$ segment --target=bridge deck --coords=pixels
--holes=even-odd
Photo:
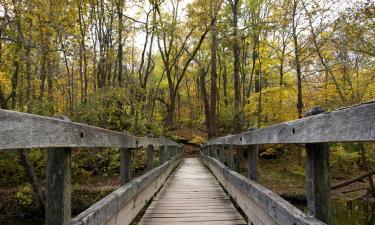
[[[145,213],[139,224],[143,225],[154,224],[164,224],[168,225],[181,224],[218,224],[223,225],[246,224],[245,220],[237,211],[216,179],[207,168],[206,169],[198,158],[186,158],[169,178],[162,189],[151,204]]]

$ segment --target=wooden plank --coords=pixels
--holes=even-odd
[[[60,120],[55,118],[40,116],[29,114],[0,109],[0,150],[5,149],[30,148],[67,147],[102,147],[125,148],[132,148],[145,147],[152,143],[155,146],[166,145],[181,146],[180,144],[166,139],[160,138],[137,137],[122,133],[78,123]]]
[[[246,224],[242,217],[235,208],[223,190],[219,185],[219,183],[214,177],[201,163],[198,159],[185,159],[180,166],[169,178],[164,186],[157,196],[148,208],[145,213],[139,224],[227,224]]]
[[[201,155],[202,161],[211,171],[222,185],[248,217],[250,221],[256,225],[260,224],[269,225],[275,224],[282,225],[288,224],[297,225],[323,225],[324,223],[308,216],[285,200],[271,191],[257,183],[231,170],[214,158]]]
[[[295,143],[312,143],[335,142],[358,142],[375,141],[375,101],[370,102],[317,115],[297,120],[277,124],[259,129],[249,131],[241,134],[222,137],[208,141],[207,145],[229,144],[238,145],[280,144]]]
[[[110,194],[93,205],[70,221],[69,225],[95,225],[106,224],[108,225],[129,224],[142,209],[146,204],[154,195],[158,191],[172,171],[180,162],[180,158],[176,157],[156,168],[133,180]]]
[[[179,225],[183,224],[190,225],[197,225],[195,224],[204,225],[211,225],[213,224],[212,221],[204,221],[198,222],[200,223],[194,222],[184,221],[183,223],[181,222],[168,222],[168,225]],[[242,220],[234,220],[226,221],[220,220],[222,221],[215,221],[214,225],[215,224],[226,225],[244,225],[247,223]],[[138,224],[140,225],[165,225],[165,222],[163,221],[153,221],[151,222],[142,222]]]

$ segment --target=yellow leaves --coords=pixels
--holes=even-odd
[[[279,87],[273,87],[269,88],[263,89],[262,94],[262,104],[261,108],[262,122],[262,126],[291,120],[298,118],[296,106],[296,93],[293,88]],[[259,93],[255,93],[250,97],[249,101],[250,103],[245,105],[245,118],[249,119],[253,118],[253,124],[257,123],[255,119],[258,111],[258,103]]]
[[[11,79],[9,79],[8,75],[4,72],[0,71],[0,85],[3,91],[6,93],[10,92],[11,86]]]

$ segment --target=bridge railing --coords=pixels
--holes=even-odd
[[[0,110],[0,150],[11,149],[47,148],[46,208],[46,224],[51,225],[76,224],[114,224],[113,221],[120,217],[124,222],[121,224],[129,224],[159,189],[171,172],[179,164],[182,145],[168,139],[147,137],[138,137],[123,133],[78,123],[71,122],[67,117],[61,116],[53,118],[5,110]],[[71,220],[71,150],[75,148],[99,148],[97,147],[120,148],[120,173],[121,187],[86,210]],[[131,152],[146,147],[147,157],[147,173],[131,181]],[[154,168],[154,158],[155,147],[159,147],[159,166]]]
[[[257,224],[326,224],[331,224],[331,190],[329,170],[329,142],[366,142],[375,141],[375,101],[365,103],[325,113],[321,108],[314,108],[305,113],[305,118],[293,121],[286,122],[258,129],[253,129],[241,134],[225,136],[210,140],[202,147],[202,157],[204,164],[209,168],[247,216],[252,223]],[[306,152],[306,165],[307,199],[308,216],[266,188],[257,183],[259,178],[258,163],[258,146],[264,144],[305,144]],[[237,146],[236,162],[240,162],[241,152],[241,146],[247,153],[247,177],[242,176],[232,170],[240,171],[240,163],[234,165],[233,146]],[[224,160],[224,148],[228,151]],[[229,167],[224,166],[225,161]]]

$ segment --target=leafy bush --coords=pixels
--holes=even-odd
[[[21,187],[20,192],[19,190],[16,194],[17,203],[23,207],[27,207],[33,204],[32,188],[31,185],[27,184],[26,186]]]

